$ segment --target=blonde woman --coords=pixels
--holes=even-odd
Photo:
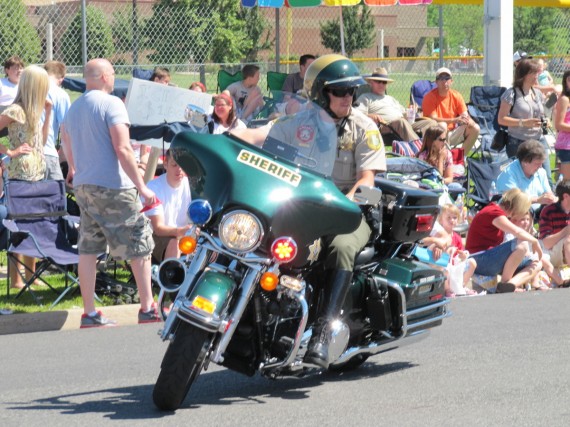
[[[48,135],[51,112],[51,103],[47,98],[49,87],[48,73],[43,68],[36,66],[29,66],[24,69],[20,78],[18,89],[14,102],[0,113],[0,130],[7,128],[8,132],[9,147],[0,144],[0,153],[5,154],[10,158],[8,169],[8,180],[37,181],[44,179],[45,173],[44,146]],[[15,288],[22,288],[24,284],[21,277],[17,272],[17,265],[12,265],[11,270],[11,286]],[[31,277],[35,268],[35,259],[26,257],[22,257],[23,262],[29,267],[31,271],[26,271],[26,278]],[[43,127],[40,127],[42,114],[45,108],[45,118]]]
[[[497,286],[497,293],[518,291],[540,271],[543,252],[537,239],[526,231],[512,223],[510,218],[520,217],[528,212],[531,206],[531,198],[516,187],[504,193],[499,203],[491,203],[484,208],[474,217],[467,236],[466,247],[477,264],[475,274],[490,276],[501,275],[501,281]],[[530,244],[532,253],[536,253],[536,261],[526,256],[528,247],[526,241]],[[504,243],[505,232],[512,234],[515,238]]]
[[[17,93],[14,102],[5,109],[0,115],[0,130],[8,128],[9,148],[0,144],[0,153],[5,154],[11,158],[8,168],[8,178],[29,181],[38,181],[43,179],[45,174],[45,164],[43,155],[44,147],[47,138],[51,113],[51,102],[47,100],[47,94],[49,90],[49,81],[47,73],[43,68],[31,65],[25,68],[21,76]],[[44,126],[40,128],[41,118],[45,107],[46,117]]]

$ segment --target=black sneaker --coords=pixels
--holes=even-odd
[[[108,327],[112,327],[117,326],[117,322],[109,319],[103,316],[101,311],[97,311],[96,316],[90,316],[87,314],[83,314],[81,318],[81,323],[80,328]]]
[[[496,293],[508,293],[515,292],[516,286],[513,284],[509,282],[499,282],[497,285],[496,289]]]
[[[142,311],[142,309],[139,310],[138,315],[138,322],[139,324],[150,323],[160,322],[163,320],[162,319],[158,312],[157,305],[156,303],[153,303],[150,310],[146,312]]]

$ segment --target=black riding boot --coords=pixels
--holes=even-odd
[[[328,357],[329,335],[329,323],[339,316],[344,301],[350,286],[352,275],[352,271],[340,270],[333,270],[328,274],[325,290],[326,294],[324,298],[324,303],[316,324],[304,358],[305,362],[317,365],[327,370],[329,364]]]

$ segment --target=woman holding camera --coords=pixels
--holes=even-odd
[[[508,142],[506,146],[507,157],[515,157],[520,144],[529,139],[539,140],[545,149],[546,156],[543,165],[552,187],[552,182],[548,143],[544,137],[547,132],[547,124],[544,114],[544,98],[541,92],[533,87],[538,84],[538,76],[541,71],[540,65],[536,59],[522,59],[516,67],[513,87],[507,90],[502,96],[498,116],[498,124],[508,127]]]

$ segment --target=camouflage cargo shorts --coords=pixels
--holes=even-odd
[[[79,254],[102,254],[109,245],[111,255],[118,260],[127,260],[150,256],[154,247],[152,236],[152,230],[149,219],[140,212],[142,206],[136,189],[119,190],[93,185],[80,185],[74,189],[77,202],[81,210],[80,231],[78,246]]]

